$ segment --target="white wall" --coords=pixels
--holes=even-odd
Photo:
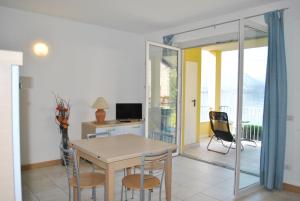
[[[60,140],[57,127],[54,123],[54,99],[52,92],[58,93],[62,96],[71,100],[70,139],[80,139],[80,122],[94,119],[94,110],[89,107],[97,96],[103,96],[109,101],[111,108],[107,111],[108,118],[114,118],[115,111],[114,106],[115,102],[136,101],[144,101],[144,43],[141,36],[52,17],[17,11],[0,7],[0,49],[24,51],[24,66],[21,70],[21,76],[29,77],[30,84],[28,89],[22,89],[21,94],[22,102],[21,106],[22,112],[21,116],[22,164],[33,163],[48,160],[57,159],[59,155],[58,147]],[[285,182],[300,186],[300,162],[299,158],[300,152],[300,124],[296,124],[300,119],[300,97],[297,86],[300,85],[298,76],[300,72],[298,56],[300,45],[300,39],[298,35],[300,27],[300,2],[296,0],[291,0],[290,10],[286,11],[285,24],[288,77],[288,114],[294,119],[287,122],[287,144],[286,159]],[[261,6],[198,22],[146,35],[146,39],[160,42],[163,35],[165,35],[238,18],[244,16],[250,15],[254,12],[261,12],[286,6],[286,1]],[[50,45],[50,55],[45,58],[38,58],[32,55],[31,48],[32,43],[40,38]]]
[[[20,73],[24,78],[24,87],[21,91],[21,128],[22,164],[35,163],[59,158],[59,151],[60,135],[54,120],[55,99],[52,93],[57,93],[66,99],[70,99],[71,107],[71,114],[69,134],[70,139],[80,139],[81,133],[81,122],[95,119],[94,110],[89,107],[98,96],[102,96],[106,98],[110,106],[107,112],[107,119],[113,119],[115,115],[115,102],[144,102],[144,39],[140,36],[133,34],[57,18],[9,9],[0,7],[0,49],[14,50],[24,52],[24,65]],[[31,51],[32,43],[37,40],[43,40],[49,45],[50,51],[48,56],[44,58],[37,58]]]
[[[285,11],[285,27],[286,49],[288,81],[288,115],[290,120],[287,123],[287,138],[286,147],[285,176],[284,181],[287,183],[300,186],[300,161],[299,157],[300,153],[300,123],[300,95],[299,91],[300,81],[299,77],[300,73],[299,63],[300,41],[299,33],[300,33],[300,0],[290,0],[288,1],[280,1],[275,3],[263,5],[245,10],[239,11],[225,15],[181,26],[172,28],[149,34],[145,36],[146,40],[161,42],[162,40],[162,36],[174,33],[176,33],[201,27],[223,22],[237,19],[242,17],[251,16],[254,14],[262,13],[282,8],[289,7],[289,9]]]
[[[285,30],[286,52],[287,63],[288,85],[288,114],[292,120],[287,121],[287,130],[286,153],[286,158],[285,162],[286,166],[285,175],[285,182],[299,186],[300,186],[300,122],[300,95],[299,91],[300,81],[299,77],[300,73],[299,63],[300,41],[299,33],[300,33],[300,0],[292,0],[291,8],[285,12]]]

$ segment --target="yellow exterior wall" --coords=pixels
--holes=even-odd
[[[214,52],[214,53],[216,57],[216,78],[215,95],[215,108],[218,112],[219,111],[221,104],[221,51],[217,51],[219,50],[215,51]]]
[[[185,49],[183,52],[183,86],[183,99],[182,106],[183,110],[182,117],[183,117],[182,136],[181,150],[183,150],[184,145],[184,130],[185,124],[184,126],[185,114],[185,98],[186,92],[185,94],[186,70],[186,62],[189,61],[195,62],[198,64],[197,89],[197,115],[196,113],[197,129],[196,138],[198,143],[200,142],[200,138],[202,137],[211,136],[210,122],[200,122],[201,90],[201,48],[188,48],[190,49]],[[219,50],[210,51],[216,56],[216,75],[215,102],[215,110],[219,110],[221,102],[221,51]]]
[[[221,52],[223,51],[218,50],[212,51],[216,58],[216,74],[215,93],[215,110],[218,111],[220,110],[221,102]],[[209,127],[209,136],[213,135],[212,134],[212,131],[210,127],[210,125],[208,125]]]
[[[199,127],[199,143],[200,141],[200,137],[204,137],[209,136],[210,132],[210,122],[200,122]]]
[[[181,140],[181,151],[182,151],[185,144],[184,141],[184,133],[185,123],[184,125],[185,119],[185,99],[186,91],[185,93],[186,79],[186,62],[188,61],[195,62],[198,64],[197,87],[197,103],[196,107],[197,107],[196,121],[198,125],[200,121],[200,87],[201,81],[200,83],[201,73],[201,48],[189,48],[183,50],[183,68],[182,85],[183,83],[182,90],[183,99],[182,106],[183,110],[182,115],[183,122],[182,123],[182,132],[181,130],[182,135]],[[198,132],[199,134],[199,127],[197,124],[196,133],[197,131],[196,136],[197,142],[199,142],[199,137]]]

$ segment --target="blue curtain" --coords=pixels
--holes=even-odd
[[[276,11],[265,14],[265,21],[268,26],[269,33],[268,40],[268,52],[267,67],[265,91],[263,122],[263,134],[261,154],[260,173],[260,183],[269,190],[275,189],[282,190],[284,168],[286,133],[287,94],[287,82],[286,61],[284,39],[283,11]]]

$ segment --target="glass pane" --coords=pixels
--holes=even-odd
[[[216,56],[214,52],[203,49],[201,52],[201,96],[200,94],[201,99],[200,120],[200,122],[209,122],[209,114],[208,116],[209,111],[215,110],[215,102],[216,84],[215,86],[216,80],[216,60],[217,60]]]
[[[149,52],[149,65],[147,70],[148,90],[148,134],[149,138],[150,138],[176,144],[177,142],[177,107],[178,85],[178,51],[161,47],[150,45]]]
[[[235,49],[227,50],[222,52],[221,55],[221,101],[220,110],[227,113],[229,120],[231,123],[231,131],[235,134],[236,123],[237,101],[237,93],[238,71],[238,55],[239,53],[237,43]]]
[[[264,100],[265,79],[266,73],[268,44],[267,43],[267,35],[268,37],[267,27],[264,21],[263,16],[259,16],[245,20],[245,29],[244,52],[244,64],[243,87],[243,97],[242,120],[242,131],[241,135],[242,151],[240,157],[240,189],[259,182],[260,164],[261,138],[262,136],[262,124]]]
[[[234,180],[234,172],[236,157],[235,144],[234,140],[235,136],[235,129],[236,113],[238,54],[238,21],[224,24],[198,30],[194,37],[198,36],[197,40],[185,44],[194,47],[184,49],[183,68],[184,75],[183,82],[183,93],[184,107],[183,111],[184,129],[184,142],[183,151],[186,156],[227,168],[229,169],[230,175],[227,183],[225,184],[233,194]],[[225,112],[229,117],[228,121],[224,121],[223,124],[215,125],[215,128],[230,128],[224,132],[214,132],[211,126],[209,112],[211,111],[218,112]],[[193,88],[194,76],[200,86]],[[196,74],[194,70],[196,64],[197,69]],[[195,105],[194,100],[194,96],[197,101]]]

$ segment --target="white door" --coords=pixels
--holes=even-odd
[[[197,128],[196,130],[197,124],[196,120],[197,110],[197,80],[198,68],[197,70],[198,64],[195,62],[191,62],[189,61],[185,63],[185,67],[186,72],[185,77],[185,112],[184,133],[184,145],[193,144],[191,143],[196,143],[196,136]]]
[[[165,45],[157,43],[149,42],[147,40],[146,47],[146,102],[145,125],[145,131],[146,137],[162,141],[179,145],[180,144],[181,118],[180,116],[181,102],[181,50],[175,47]],[[178,150],[176,152],[177,155]]]

